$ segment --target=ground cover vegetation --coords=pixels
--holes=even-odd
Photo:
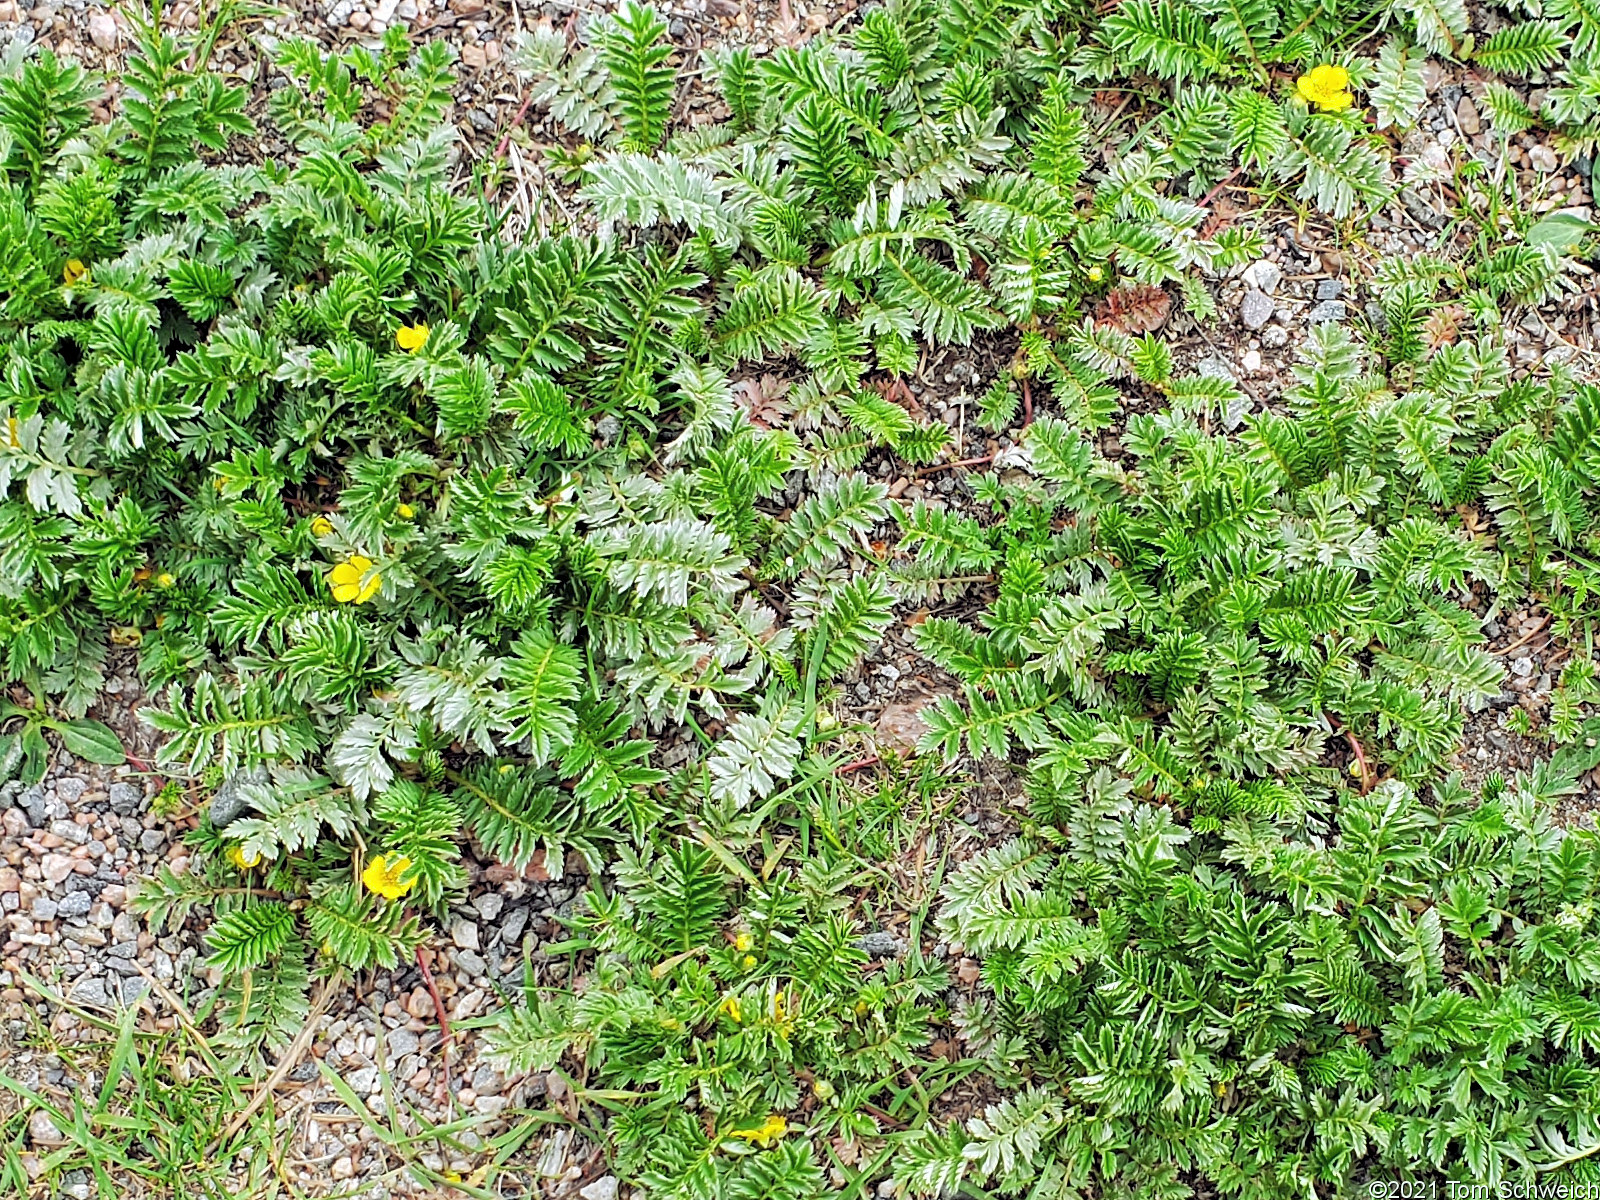
[[[1461,3],[898,1],[800,47],[722,52],[711,65],[727,119],[680,129],[666,21],[632,2],[583,31],[534,33],[520,51],[533,94],[572,134],[549,158],[574,184],[575,227],[515,240],[451,148],[448,49],[390,33],[382,53],[279,42],[268,120],[295,148],[285,162],[229,156],[253,130],[242,91],[207,70],[207,43],[144,30],[113,122],[91,123],[86,73],[44,51],[7,60],[0,91],[0,646],[11,687],[0,744],[6,774],[42,774],[54,737],[84,757],[120,761],[115,735],[88,718],[110,646],[136,647],[166,772],[242,788],[246,815],[194,833],[192,869],[145,881],[139,903],[155,926],[209,912],[219,1054],[264,1074],[305,1022],[312,980],[407,961],[462,885],[465,838],[517,869],[582,862],[591,885],[566,945],[586,985],[513,997],[488,1034],[510,1069],[568,1069],[620,1175],[653,1197],[801,1198],[890,1178],[905,1195],[1336,1197],[1377,1178],[1591,1181],[1600,1167],[1599,843],[1553,822],[1549,808],[1594,761],[1593,666],[1576,654],[1555,712],[1551,764],[1471,793],[1447,767],[1466,713],[1501,689],[1480,628],[1486,603],[1539,596],[1582,646],[1600,574],[1600,392],[1572,365],[1514,374],[1503,336],[1511,315],[1564,289],[1593,232],[1580,218],[1533,218],[1501,178],[1465,170],[1473,254],[1386,260],[1374,282],[1383,320],[1314,328],[1290,387],[1258,405],[1230,379],[1183,370],[1160,335],[1094,314],[1174,301],[1203,323],[1217,317],[1207,279],[1262,252],[1251,221],[1207,222],[1221,182],[1353,229],[1394,190],[1393,148],[1422,105],[1427,53],[1478,64],[1498,133],[1545,127],[1575,152],[1595,147],[1600,19],[1580,2],[1516,6],[1512,23],[1475,45]],[[880,894],[944,763],[1007,758],[1028,781],[1023,832],[929,872],[905,954],[868,960],[855,899]],[[836,687],[908,608],[925,605],[917,649],[956,685],[929,715],[920,768],[875,795],[836,773],[851,739]],[[925,350],[989,337],[1016,348],[973,419],[1012,444],[970,476],[970,506],[900,501],[869,466],[887,457],[909,470],[952,458],[952,431],[899,401]],[[983,997],[953,1013],[924,931],[982,959]],[[1107,154],[1086,100],[1104,90],[1137,104],[1137,135]],[[964,1121],[941,1118],[937,1096],[957,1080],[983,1080],[993,1102]],[[657,734],[689,727],[702,752],[671,771],[652,759]],[[932,1026],[952,1019],[964,1035],[955,1062],[929,1054]],[[793,385],[756,394],[734,379],[779,362]],[[1549,74],[1538,112],[1504,82]]]

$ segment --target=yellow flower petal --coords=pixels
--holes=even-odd
[[[728,1136],[745,1140],[764,1149],[771,1147],[788,1132],[787,1120],[782,1116],[775,1114],[770,1116],[758,1127],[731,1131]]]
[[[397,344],[408,353],[414,353],[426,344],[429,334],[429,326],[425,323],[420,322],[411,326],[401,326],[396,333]]]
[[[177,582],[176,577],[170,573],[164,572],[156,577],[156,581],[157,585],[164,589],[169,589],[175,586]]]
[[[736,1023],[742,1023],[742,1013],[738,998],[729,995],[722,1003],[719,1010],[728,1016]]]
[[[415,511],[411,505],[405,503],[401,503],[396,507],[396,512],[399,517],[406,520],[414,519]]]
[[[1342,111],[1354,104],[1354,95],[1349,91],[1350,77],[1346,68],[1332,64],[1321,64],[1300,76],[1296,83],[1296,91],[1307,103],[1323,111]]]
[[[241,870],[249,870],[260,864],[261,860],[259,853],[253,853],[247,856],[244,851],[243,846],[238,843],[229,847],[226,853],[228,860]]]
[[[409,857],[399,857],[391,861],[383,855],[378,855],[369,862],[362,875],[362,882],[369,890],[389,900],[396,900],[408,893],[415,885],[416,880],[403,878],[412,865]]]
[[[320,516],[313,519],[310,526],[312,533],[318,537],[324,537],[332,533],[334,528],[330,520],[325,517]]]
[[[76,286],[81,283],[86,284],[91,283],[89,270],[81,260],[75,259],[69,259],[63,267],[63,277],[64,285],[69,288]]]
[[[373,569],[371,560],[361,555],[353,555],[348,560],[335,566],[328,574],[327,581],[334,599],[340,603],[364,603],[378,591],[381,585],[381,575]]]

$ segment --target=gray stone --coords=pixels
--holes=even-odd
[[[393,1031],[387,1036],[386,1043],[387,1053],[394,1058],[399,1059],[415,1053],[419,1048],[420,1040],[417,1034],[408,1029],[401,1028]]]
[[[36,921],[47,921],[54,920],[59,910],[58,902],[47,897],[39,897],[33,901],[30,910],[30,916]]]
[[[487,962],[481,955],[474,951],[462,949],[456,949],[454,956],[455,962],[459,968],[473,978],[487,975]]]
[[[1268,294],[1275,292],[1282,279],[1282,270],[1276,263],[1263,259],[1249,265],[1243,273],[1242,278],[1249,287]]]
[[[57,915],[62,918],[71,919],[81,918],[87,915],[92,905],[92,898],[87,891],[80,890],[70,892],[58,902]]]
[[[31,825],[35,828],[43,828],[48,822],[48,807],[43,788],[37,784],[21,792],[14,804],[26,813]]]
[[[87,975],[80,978],[73,986],[69,993],[69,999],[81,1004],[105,1006],[111,1002],[104,980],[97,977]]]
[[[146,979],[129,977],[121,980],[121,1001],[124,1006],[131,1006],[135,1004],[147,989],[148,985]]]
[[[458,919],[452,923],[450,932],[452,940],[455,946],[462,949],[476,950],[480,949],[479,931],[476,923],[463,919]]]
[[[165,831],[159,829],[143,830],[139,838],[139,843],[142,850],[148,853],[158,852],[164,845],[167,839]]]
[[[87,781],[81,778],[72,776],[57,778],[54,783],[54,788],[59,799],[70,808],[76,805],[81,797],[88,788]]]
[[[36,1109],[29,1118],[28,1127],[30,1138],[35,1145],[55,1145],[65,1140],[63,1134],[47,1112]]]
[[[1315,292],[1315,298],[1319,301],[1326,301],[1339,299],[1343,295],[1344,285],[1341,280],[1333,278],[1318,280]]]
[[[137,814],[144,805],[144,795],[142,789],[132,784],[120,781],[112,783],[108,789],[108,797],[111,808],[117,814],[131,816]]]
[[[227,777],[217,789],[209,807],[209,817],[214,828],[223,829],[247,811],[251,806],[244,789],[251,786],[264,787],[270,783],[270,775],[265,766],[257,765],[251,768],[238,770]]]
[[[376,1066],[366,1066],[351,1072],[345,1076],[345,1081],[353,1091],[360,1095],[368,1095],[380,1090],[380,1072]]]
[[[898,958],[906,952],[906,944],[887,932],[880,931],[865,935],[856,941],[856,946],[871,959]]]
[[[1245,293],[1240,310],[1240,322],[1248,329],[1259,330],[1270,320],[1274,311],[1273,301],[1262,291],[1251,289]]]
[[[1332,322],[1340,322],[1346,319],[1347,311],[1345,304],[1337,300],[1330,300],[1317,304],[1308,314],[1307,319],[1308,323],[1313,325]]]
[[[130,940],[112,944],[109,948],[108,954],[117,958],[132,959],[136,957],[139,949],[137,940]]]
[[[617,1200],[620,1185],[617,1177],[606,1175],[581,1188],[578,1193],[582,1200]]]
[[[529,910],[524,907],[516,907],[507,912],[499,928],[502,942],[509,947],[516,947],[529,920]]]
[[[475,1069],[471,1077],[470,1084],[474,1092],[481,1096],[499,1095],[504,1089],[504,1078],[489,1063],[480,1063]]]
[[[498,893],[491,892],[478,897],[475,902],[475,907],[480,917],[491,922],[498,916],[504,907],[505,901],[504,897]]]
[[[60,819],[49,822],[49,832],[60,838],[65,842],[74,845],[84,845],[90,840],[90,834],[87,828],[73,821]]]

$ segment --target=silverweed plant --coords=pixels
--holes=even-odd
[[[466,169],[450,116],[453,51],[391,29],[377,50],[276,41],[265,121],[293,148],[282,162],[230,153],[254,134],[244,92],[207,69],[195,43],[141,25],[114,120],[90,121],[91,78],[46,50],[9,54],[0,77],[0,642],[11,697],[0,710],[0,768],[40,778],[52,748],[117,762],[116,734],[88,718],[112,648],[137,655],[163,770],[220,792],[191,841],[191,868],[144,881],[136,904],[159,927],[201,916],[217,970],[215,1051],[236,1071],[266,1072],[307,1020],[312,983],[409,960],[468,882],[461,850],[588,881],[564,942],[582,986],[526,988],[484,1034],[510,1070],[564,1070],[619,1175],[659,1200],[799,1200],[887,1185],[906,1196],[1335,1198],[1400,1172],[1432,1180],[1588,1182],[1600,1168],[1597,839],[1552,823],[1551,808],[1596,761],[1592,662],[1575,659],[1555,712],[1553,762],[1473,795],[1448,768],[1468,714],[1501,691],[1482,614],[1533,596],[1581,643],[1600,573],[1600,392],[1569,365],[1517,371],[1506,338],[1524,309],[1566,297],[1594,231],[1581,217],[1483,219],[1470,246],[1381,263],[1365,327],[1315,326],[1288,385],[1264,400],[1182,362],[1150,325],[1095,317],[1179,304],[1201,325],[1217,319],[1214,280],[1262,254],[1267,235],[1253,221],[1208,221],[1228,183],[1354,237],[1399,188],[1392,157],[1425,105],[1428,55],[1473,63],[1497,138],[1536,129],[1564,153],[1593,152],[1600,17],[1552,0],[1479,40],[1462,3],[892,0],[803,45],[713,56],[721,119],[680,127],[676,52],[655,9],[628,1],[577,36],[534,31],[517,51],[528,92],[567,132],[546,163],[570,188],[571,225],[512,237],[488,161]],[[925,717],[921,771],[860,792],[842,774],[841,682],[914,610],[913,647],[953,685]],[[1005,760],[1027,786],[1020,833],[931,862],[912,899],[884,863],[911,845],[910,813],[938,809],[936,764]],[[961,458],[964,434],[926,416],[907,385],[930,350],[978,343],[1006,362],[974,418],[1005,444],[949,498],[903,499],[885,479]],[[983,960],[978,998],[955,1005],[936,937]],[[870,914],[910,913],[907,939],[864,938]],[[984,1097],[974,1114],[950,1116],[958,1083]],[[656,753],[666,733],[694,745],[688,760]],[[1550,77],[1537,109],[1514,84]]]

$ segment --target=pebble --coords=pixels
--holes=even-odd
[[[1252,263],[1242,274],[1243,280],[1249,287],[1266,294],[1274,293],[1282,280],[1282,270],[1276,263],[1263,259]]]
[[[1313,325],[1332,322],[1340,322],[1346,319],[1347,309],[1343,302],[1336,300],[1328,300],[1316,305],[1309,313],[1307,317],[1308,323]]]
[[[119,781],[111,784],[108,790],[108,800],[113,811],[121,815],[135,816],[144,805],[144,794],[142,789],[132,784]]]
[[[617,1200],[620,1185],[618,1180],[615,1176],[607,1175],[601,1177],[579,1189],[578,1195],[584,1200]]]
[[[64,1139],[63,1134],[48,1113],[42,1110],[35,1110],[31,1115],[28,1123],[29,1135],[35,1146],[44,1143],[61,1143]]]
[[[1481,123],[1479,113],[1470,97],[1463,95],[1456,108],[1456,119],[1461,132],[1468,136],[1477,135],[1481,130]]]
[[[1337,300],[1343,295],[1344,285],[1340,279],[1324,279],[1317,282],[1315,293],[1316,301],[1326,301]]]
[[[855,946],[871,959],[898,958],[906,952],[906,946],[904,942],[884,930],[867,934],[857,939]]]
[[[516,907],[507,912],[499,930],[502,942],[508,946],[516,946],[520,940],[530,916],[530,910],[524,907]]]
[[[1528,156],[1533,169],[1545,174],[1555,171],[1558,166],[1558,158],[1555,151],[1550,147],[1541,143],[1528,148]]]
[[[102,51],[110,51],[116,48],[118,37],[118,29],[114,18],[107,12],[98,12],[90,17],[88,24],[89,35],[93,44]]]
[[[373,1094],[381,1089],[381,1075],[379,1069],[375,1066],[367,1066],[348,1073],[344,1077],[346,1082],[353,1091],[360,1095]]]
[[[458,919],[452,923],[450,933],[453,944],[459,948],[470,950],[478,950],[480,946],[478,926],[474,922],[463,919]]]
[[[344,1180],[353,1178],[356,1173],[356,1165],[352,1157],[344,1156],[334,1160],[329,1169],[333,1179]]]
[[[212,825],[218,829],[224,828],[250,808],[250,803],[244,793],[244,788],[251,785],[264,786],[270,784],[270,775],[264,766],[258,765],[248,769],[241,769],[228,776],[217,789],[209,807],[209,815]]]
[[[484,920],[493,921],[500,913],[505,903],[505,898],[497,892],[489,892],[477,898],[475,902],[476,911]]]
[[[416,1053],[420,1046],[420,1039],[417,1034],[407,1029],[402,1028],[395,1030],[388,1034],[386,1048],[389,1055],[397,1059]]]
[[[1258,350],[1250,349],[1241,357],[1241,364],[1244,370],[1251,373],[1261,370],[1263,363],[1262,355]]]
[[[1274,304],[1270,297],[1263,291],[1252,289],[1246,291],[1240,306],[1240,321],[1247,329],[1258,330],[1264,327],[1274,314]]]
[[[41,872],[46,880],[55,886],[64,882],[74,869],[74,861],[65,855],[55,854],[45,854],[40,861]]]
[[[69,919],[77,919],[87,916],[92,906],[92,899],[87,891],[78,891],[69,893],[59,901],[57,912],[59,917]]]

